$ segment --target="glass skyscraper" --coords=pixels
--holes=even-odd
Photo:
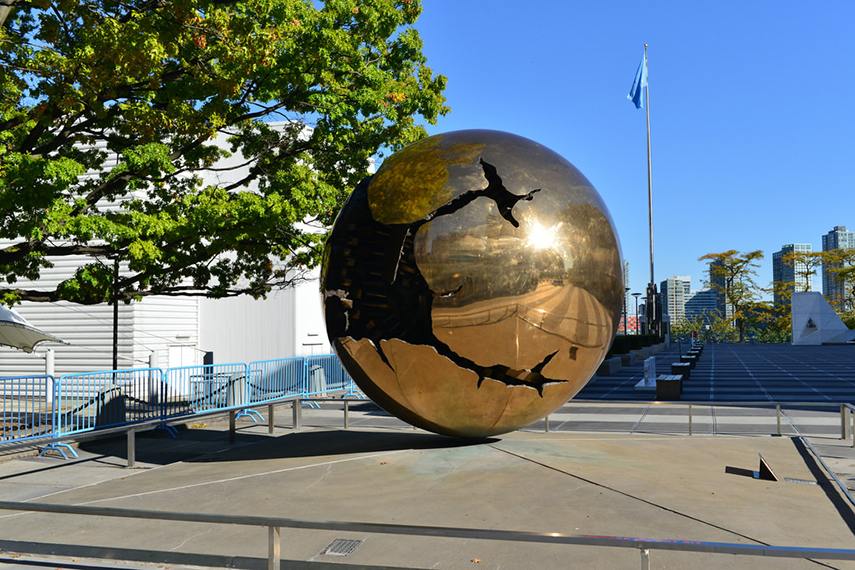
[[[785,255],[796,252],[812,252],[812,244],[796,243],[783,245],[779,251],[773,253],[773,282],[784,284],[785,290],[781,290],[776,286],[774,293],[774,301],[775,305],[789,304],[791,296],[786,294],[787,289],[790,293],[794,291],[802,292],[812,289],[810,279],[806,274],[807,268],[805,264],[797,262],[793,264],[784,262]]]
[[[834,304],[840,305],[847,298],[847,290],[851,290],[851,283],[845,283],[831,270],[840,265],[824,264],[822,270],[823,293],[828,300]],[[855,248],[855,232],[847,230],[846,226],[835,226],[832,230],[822,236],[822,247],[823,251],[828,251],[836,249],[848,249]]]

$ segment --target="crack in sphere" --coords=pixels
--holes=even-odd
[[[345,204],[326,243],[321,281],[328,336],[346,368],[365,394],[393,414],[418,427],[452,436],[481,437],[512,431],[550,413],[582,389],[604,357],[615,334],[624,292],[620,246],[610,216],[596,190],[574,166],[552,151],[528,139],[496,131],[456,131],[423,139],[388,158],[375,175],[362,181]]]

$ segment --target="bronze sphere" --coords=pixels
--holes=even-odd
[[[419,428],[453,436],[482,437],[511,431],[533,422],[560,407],[586,384],[605,356],[617,328],[624,292],[620,245],[607,209],[594,187],[572,164],[542,145],[510,133],[467,129],[426,138],[387,158],[375,175],[360,183],[340,212],[326,244],[321,281],[328,335],[344,365],[365,394],[389,412]]]

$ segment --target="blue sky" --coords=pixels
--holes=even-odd
[[[696,259],[711,251],[763,249],[766,255],[757,280],[765,285],[772,280],[771,255],[784,243],[805,242],[821,249],[820,236],[836,225],[855,227],[855,2],[731,1],[711,2],[609,2],[426,0],[418,27],[431,68],[448,77],[447,99],[453,111],[429,131],[434,133],[467,128],[489,128],[514,132],[545,144],[575,164],[595,185],[608,205],[622,241],[624,257],[630,262],[632,290],[643,291],[647,278],[645,115],[626,99],[645,41],[649,43],[654,175],[654,212],[657,282],[672,274],[691,274],[695,288],[705,279],[705,266]]]

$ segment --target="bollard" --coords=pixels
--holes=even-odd
[[[777,431],[777,435],[780,436],[782,435],[781,428],[781,406],[779,402],[777,405],[776,403],[776,417]]]
[[[847,439],[848,435],[847,431],[848,427],[848,423],[847,413],[848,409],[845,404],[841,404],[840,407],[841,431],[841,435],[840,439],[844,440]]]
[[[544,419],[544,433],[548,433],[549,431],[549,415],[546,415]]]
[[[641,549],[641,570],[650,570],[650,549]]]
[[[692,404],[688,404],[688,436],[692,436],[693,433],[692,428]]]
[[[345,430],[349,429],[349,404],[348,400],[344,400],[344,428]]]
[[[849,419],[853,421],[852,422],[851,428],[853,428],[848,431],[852,434],[852,447],[855,447],[855,414],[852,413],[852,410],[849,410]]]
[[[853,414],[851,408],[849,411],[849,417],[851,421],[851,423],[850,427],[851,427],[850,431],[852,438],[852,440],[851,447],[855,448],[855,414]]]
[[[127,432],[127,468],[135,468],[135,435],[136,431],[133,429],[129,429]]]
[[[292,427],[295,431],[301,429],[301,402],[299,398],[295,398],[297,399],[292,400]]]
[[[274,411],[275,407],[274,404],[268,404],[268,433],[273,435],[275,426],[274,423]]]
[[[268,570],[280,570],[281,548],[281,527],[270,526],[268,529],[268,562],[267,566]]]
[[[229,410],[229,443],[234,443],[236,438],[236,414],[235,410]]]

